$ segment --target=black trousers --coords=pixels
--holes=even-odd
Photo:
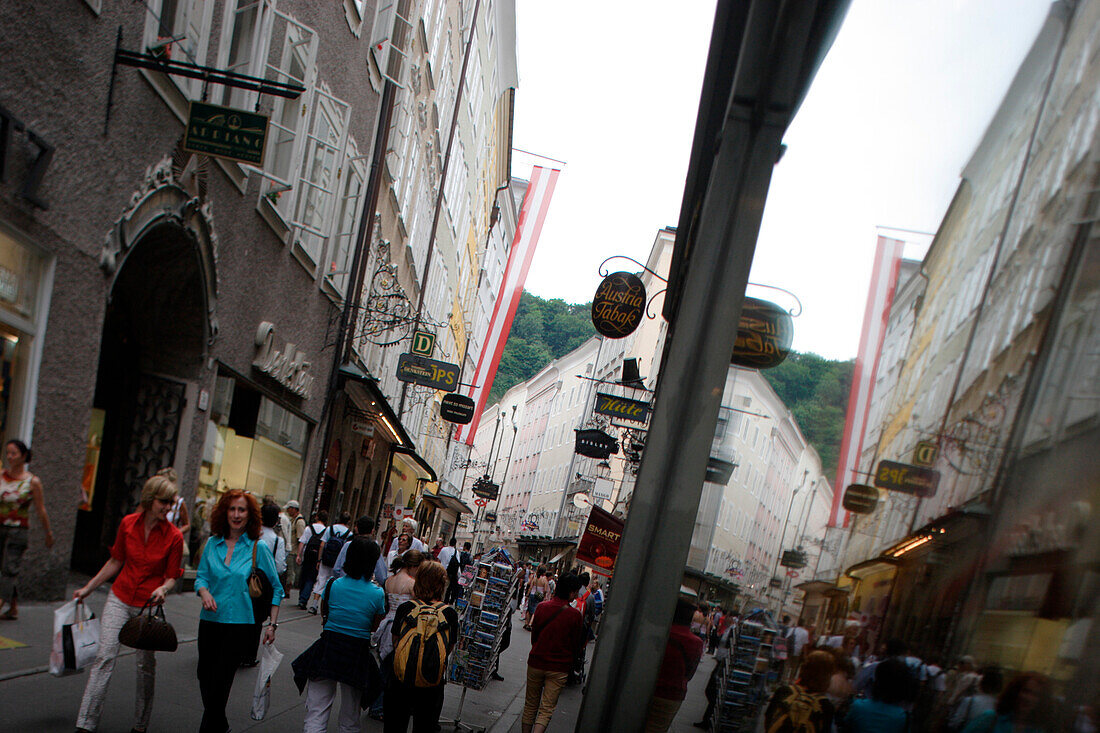
[[[199,733],[225,733],[229,728],[225,710],[237,668],[248,653],[255,636],[255,624],[224,624],[200,619],[198,634],[198,666],[197,673],[204,710]]]
[[[434,687],[419,688],[407,686],[399,682],[391,675],[384,694],[383,707],[385,733],[407,733],[410,716],[413,723],[413,733],[435,733],[443,704],[445,684]]]

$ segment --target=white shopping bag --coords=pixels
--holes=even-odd
[[[258,721],[264,719],[269,706],[271,682],[273,676],[284,656],[275,648],[274,643],[262,645],[260,660],[250,713],[251,718]]]
[[[93,662],[97,654],[100,634],[99,621],[87,608],[83,601],[70,601],[55,610],[53,638],[48,671],[56,677],[76,673]]]

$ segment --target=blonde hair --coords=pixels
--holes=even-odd
[[[141,492],[141,505],[143,509],[150,509],[154,500],[160,500],[166,502],[173,502],[178,496],[178,479],[175,470],[169,467],[160,470],[146,481]]]

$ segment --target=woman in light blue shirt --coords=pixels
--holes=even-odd
[[[377,696],[381,684],[380,675],[370,649],[371,636],[386,612],[384,590],[371,580],[371,573],[380,555],[380,548],[376,543],[363,537],[356,537],[348,543],[343,576],[330,581],[322,591],[323,630],[321,637],[292,663],[295,681],[301,691],[306,690],[306,714],[303,733],[325,733],[338,686],[341,691],[339,733],[358,733],[360,729],[360,701],[365,697],[368,702]]]
[[[271,582],[273,593],[263,643],[274,641],[280,602],[284,595],[270,548],[259,540],[261,529],[260,507],[254,496],[240,489],[225,492],[211,512],[210,519],[211,535],[204,548],[194,587],[202,601],[198,637],[198,676],[204,709],[199,733],[226,733],[229,728],[225,710],[236,669],[245,659],[263,616],[257,620],[248,588],[248,580],[254,564]]]

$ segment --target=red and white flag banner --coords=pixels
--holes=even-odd
[[[475,403],[474,417],[470,424],[462,427],[458,433],[458,439],[472,445],[481,416],[487,401],[523,290],[560,170],[534,166],[521,208],[518,224],[486,337],[482,346],[469,395]]]
[[[852,483],[864,483],[858,473],[860,460],[864,447],[864,439],[880,355],[896,287],[905,241],[879,236],[873,266],[866,305],[858,354],[855,363],[834,488],[834,501],[828,526],[836,526],[840,518],[841,504],[845,488]],[[843,525],[847,526],[848,516],[844,511]]]

